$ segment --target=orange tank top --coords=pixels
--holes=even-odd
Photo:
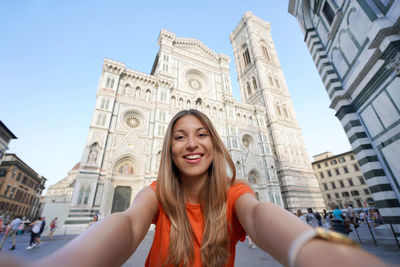
[[[153,221],[156,226],[153,242],[145,263],[145,267],[171,266],[173,265],[163,265],[168,257],[169,236],[170,230],[170,222],[161,205],[159,204],[157,213]],[[236,245],[239,240],[243,242],[246,238],[246,234],[237,217],[234,209],[236,200],[242,195],[246,193],[254,194],[251,188],[247,185],[243,183],[237,183],[229,188],[227,202],[227,216],[228,224],[232,226],[228,231],[230,242],[230,256],[228,262],[225,266],[228,267],[234,266],[235,258],[235,251]],[[204,218],[203,213],[199,204],[192,204],[186,203],[186,210],[188,218],[194,233],[193,241],[194,243],[194,267],[202,267],[201,256],[201,249],[202,237],[204,230]],[[154,190],[156,190],[156,182],[154,182],[149,186]]]

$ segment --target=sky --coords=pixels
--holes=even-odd
[[[228,55],[231,59],[230,70],[234,96],[241,101],[232,47],[228,36],[234,29],[246,11],[251,11],[260,18],[270,22],[273,39],[293,102],[298,120],[310,159],[314,155],[329,151],[338,154],[351,149],[343,129],[333,110],[329,108],[330,101],[304,41],[304,37],[296,20],[287,10],[289,1],[276,0],[220,1],[148,1],[116,0],[112,1],[92,0],[81,1],[75,0],[17,0],[3,1],[0,10],[0,110],[0,120],[19,138],[10,142],[8,153],[14,153],[39,174],[47,178],[46,188],[64,178],[72,167],[81,160],[95,104],[97,88],[102,69],[103,58],[107,58],[125,63],[128,68],[149,74],[159,48],[157,40],[161,28],[175,33],[177,37],[196,38],[215,52]]]

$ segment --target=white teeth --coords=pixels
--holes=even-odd
[[[200,155],[198,154],[196,155],[190,155],[184,157],[187,159],[196,159],[200,158]]]

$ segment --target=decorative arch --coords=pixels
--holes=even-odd
[[[151,90],[149,89],[147,89],[145,95],[146,102],[147,101],[151,101]]]
[[[254,169],[252,170],[248,173],[247,178],[250,184],[256,184],[260,181],[260,177],[261,177],[258,172],[258,171]]]
[[[251,91],[250,83],[248,82],[246,83],[247,95],[250,96],[252,92]]]
[[[116,162],[113,169],[114,174],[118,176],[133,176],[135,175],[134,160],[129,156],[125,156]]]

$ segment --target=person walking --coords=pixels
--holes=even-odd
[[[6,239],[11,236],[12,240],[12,246],[10,249],[10,250],[14,250],[16,247],[16,234],[21,223],[22,222],[20,218],[18,217],[17,217],[10,223],[9,227],[10,227],[9,231],[5,234],[4,235],[0,244],[0,251],[1,251],[3,246]]]
[[[43,232],[46,224],[45,217],[41,217],[40,219],[41,221],[40,230],[38,234],[35,239],[36,246],[38,246],[38,247],[43,243],[40,239],[41,235]]]
[[[31,235],[30,244],[26,249],[30,250],[36,246],[36,239],[39,234],[41,227],[42,223],[43,222],[39,219],[31,223],[29,226],[32,227],[31,231]]]
[[[307,223],[306,219],[301,210],[299,208],[296,213],[297,217],[302,220],[302,221]]]
[[[322,226],[327,229],[332,229],[331,222],[331,215],[328,213],[327,212],[325,208],[323,211],[323,221]]]
[[[306,215],[306,220],[309,225],[313,227],[317,227],[319,226],[319,222],[312,209],[313,208],[309,208],[307,209],[308,213]]]
[[[50,231],[49,238],[52,239],[53,239],[53,235],[57,226],[57,219],[59,218],[55,217],[50,224]]]

